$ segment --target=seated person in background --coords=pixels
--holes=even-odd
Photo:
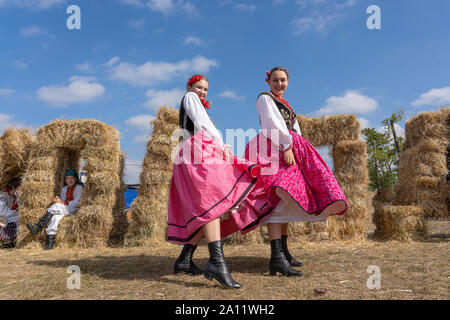
[[[64,178],[66,185],[62,188],[60,196],[55,196],[53,200],[53,205],[49,207],[46,213],[39,221],[36,225],[26,224],[27,227],[33,235],[36,235],[47,225],[46,231],[47,235],[46,240],[46,245],[45,250],[49,250],[53,249],[57,228],[60,221],[65,215],[75,215],[79,207],[79,203],[82,195],[83,186],[75,170],[68,170],[65,174]]]
[[[21,178],[13,178],[7,185],[0,193],[0,244],[1,242],[0,248],[14,248],[16,244],[16,241],[19,230],[19,222],[18,207],[17,200],[15,195],[16,189],[20,186]]]

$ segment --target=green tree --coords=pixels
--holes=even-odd
[[[405,110],[401,109],[392,114],[390,118],[384,119],[382,122],[385,127],[392,135],[394,142],[398,159],[400,154],[402,142],[403,142],[401,137],[398,137],[395,128],[395,123],[396,123],[402,120],[404,116],[404,111]]]
[[[362,133],[367,143],[368,163],[369,177],[370,181],[369,188],[372,190],[377,190],[384,187],[391,186],[397,183],[399,155],[404,139],[398,136],[395,128],[395,124],[403,119],[404,111],[400,110],[395,112],[392,116],[382,121],[384,128],[384,132],[379,132],[374,128],[367,128],[362,131]]]

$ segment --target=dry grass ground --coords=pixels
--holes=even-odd
[[[173,264],[182,246],[166,243],[151,247],[114,248],[77,250],[60,248],[47,252],[40,248],[28,249],[0,250],[0,299],[122,299],[126,300],[143,299],[283,299],[287,300],[296,299],[450,299],[450,221],[435,221],[429,223],[431,238],[423,242],[379,242],[370,240],[359,242],[290,243],[291,253],[305,264],[301,269],[305,275],[299,278],[271,277],[268,271],[270,248],[268,244],[236,246],[225,245],[224,250],[234,279],[243,285],[243,289],[232,291],[223,289],[215,280],[209,281],[200,276],[172,275]],[[370,274],[366,272],[369,265],[379,266],[381,273],[381,290],[369,290],[366,284]],[[67,267],[77,265],[81,271],[81,289],[68,290],[66,283],[68,278]],[[208,259],[207,245],[201,244],[194,255],[194,260],[199,267],[205,266]],[[368,239],[374,230],[370,215],[367,219]],[[327,290],[326,294],[317,296],[313,293],[315,288]]]
[[[234,291],[222,289],[216,281],[211,282],[200,276],[172,275],[172,267],[180,249],[177,245],[165,244],[155,247],[89,249],[75,251],[61,248],[48,252],[40,250],[3,250],[0,254],[0,299],[228,299],[450,299],[450,253],[449,222],[428,241],[418,243],[382,242],[367,241],[363,242],[291,243],[292,253],[306,264],[301,269],[305,275],[299,278],[271,277],[268,272],[269,245],[225,246],[225,253],[234,278],[243,285],[243,289]],[[381,271],[381,290],[370,290],[365,286],[369,275],[366,270],[369,265],[378,265]],[[81,268],[81,290],[68,290],[66,284],[69,275],[66,270],[72,264]],[[200,245],[194,257],[198,266],[204,266],[208,260],[207,246]],[[325,295],[315,297],[314,288],[328,290]]]

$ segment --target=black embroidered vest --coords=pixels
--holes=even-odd
[[[183,96],[181,103],[179,113],[179,126],[184,129],[188,131],[191,135],[194,135],[195,133],[195,127],[193,122],[188,115],[185,109],[184,104],[184,98]]]
[[[268,92],[262,92],[258,97],[262,95],[267,95],[271,97],[275,103],[281,115],[285,122],[288,129],[292,131],[298,132],[294,129],[294,125],[296,120],[296,115],[294,111],[290,108],[277,99],[276,98],[272,93]]]

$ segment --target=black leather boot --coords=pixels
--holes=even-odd
[[[43,228],[47,226],[53,216],[54,215],[47,211],[47,212],[39,221],[36,225],[31,225],[30,223],[26,223],[27,228],[28,228],[33,235],[37,235]]]
[[[281,239],[276,239],[271,241],[271,252],[270,267],[269,265],[270,271],[270,275],[274,276],[278,272],[286,276],[302,276],[303,274],[301,271],[293,269],[289,263],[283,251]]]
[[[174,272],[175,274],[184,273],[195,275],[199,275],[203,273],[203,271],[198,268],[194,263],[192,260],[192,257],[197,247],[193,245],[189,244],[185,244],[180,255],[176,261],[175,264],[174,268]]]
[[[303,266],[303,263],[298,261],[292,256],[288,250],[287,243],[287,235],[282,235],[281,238],[283,251],[288,262],[293,266],[299,267]]]
[[[55,240],[55,235],[47,235],[46,240],[46,246],[44,250],[52,250],[54,246]]]
[[[208,243],[208,247],[210,255],[210,258],[206,267],[204,274],[205,278],[211,280],[214,278],[221,283],[224,287],[232,289],[238,289],[242,287],[239,283],[235,282],[232,278],[226,263],[223,252],[223,244],[221,240]]]

